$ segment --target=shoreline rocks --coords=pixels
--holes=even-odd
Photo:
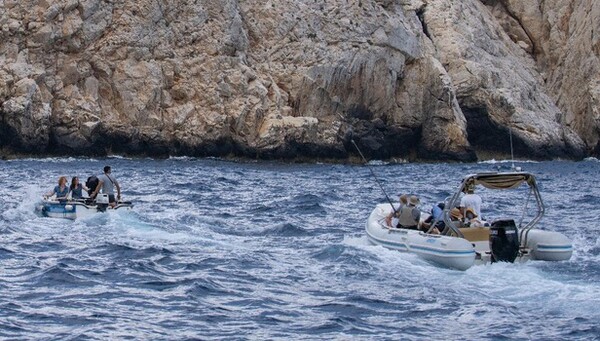
[[[160,3],[144,0],[133,3],[100,2],[93,0],[36,2],[30,1],[0,1],[0,149],[5,154],[104,156],[111,153],[152,156],[207,156],[270,159],[314,159],[345,160],[358,157],[353,139],[367,158],[387,159],[476,161],[478,154],[510,154],[509,131],[513,139],[516,156],[534,159],[577,158],[598,154],[600,125],[598,88],[598,44],[585,33],[593,31],[600,9],[588,0],[570,9],[546,4],[536,7],[509,0],[424,1],[414,0],[400,3],[389,0],[337,1],[322,3],[264,1],[257,3],[233,0]],[[574,78],[563,66],[573,67],[583,61],[590,76],[585,90],[579,91]],[[584,23],[565,19],[569,11],[585,17]],[[574,54],[556,50],[565,41]],[[564,24],[558,28],[544,26],[547,21]],[[573,28],[578,34],[566,35]]]

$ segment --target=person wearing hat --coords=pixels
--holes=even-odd
[[[395,219],[396,221],[399,217],[401,209],[408,204],[408,199],[409,199],[408,195],[404,194],[399,194],[399,199],[400,203],[399,208],[394,211],[391,212],[386,218],[386,224],[391,227],[397,225],[397,221],[395,225],[394,223],[393,218],[397,218]]]
[[[420,203],[419,197],[412,195],[409,199],[407,204],[399,210],[398,225],[399,228],[418,230],[420,221],[421,211],[417,207]]]
[[[463,216],[460,209],[455,207],[451,209],[449,213],[450,219],[455,225],[459,228],[463,227]]]
[[[465,210],[465,217],[464,215],[465,221],[465,226],[470,227],[484,227],[485,223],[481,220],[478,217],[473,208],[470,207]]]

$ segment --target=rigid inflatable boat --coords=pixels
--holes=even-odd
[[[45,199],[35,208],[42,216],[48,217],[72,219],[83,218],[94,214],[117,210],[130,210],[133,206],[132,202],[119,201],[115,207],[111,207],[108,202],[108,196],[104,194],[99,194],[95,200],[87,199],[67,200]]]
[[[378,204],[368,218],[366,225],[366,233],[370,242],[392,249],[414,253],[427,260],[446,267],[462,270],[466,270],[475,264],[484,264],[502,261],[507,262],[523,262],[529,260],[561,261],[570,259],[573,250],[571,241],[561,233],[537,229],[537,225],[544,213],[544,207],[535,178],[532,174],[524,172],[513,172],[509,173],[481,173],[466,176],[454,195],[446,200],[440,222],[434,221],[431,226],[444,226],[440,234],[431,234],[433,227],[426,231],[422,231],[391,227],[386,224],[386,216],[392,212],[392,204]],[[461,195],[467,187],[480,185],[492,190],[507,190],[517,188],[524,184],[529,185],[529,196],[524,208],[526,211],[530,197],[534,197],[538,208],[530,222],[525,223],[521,220],[518,224],[511,218],[498,219],[482,227],[462,227],[460,223],[451,220],[450,209],[459,206]]]

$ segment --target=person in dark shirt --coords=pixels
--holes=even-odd
[[[80,183],[78,177],[73,177],[72,180],[70,187],[71,195],[72,199],[76,200],[78,199],[82,199],[83,197],[83,192],[84,188],[87,192],[89,190],[86,186]]]

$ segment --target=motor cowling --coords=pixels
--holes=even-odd
[[[514,220],[511,219],[507,220],[500,220],[493,222],[490,228],[490,238],[489,240],[492,257],[491,258],[492,262],[514,262],[514,261],[518,255],[519,249],[519,242],[518,231]]]

